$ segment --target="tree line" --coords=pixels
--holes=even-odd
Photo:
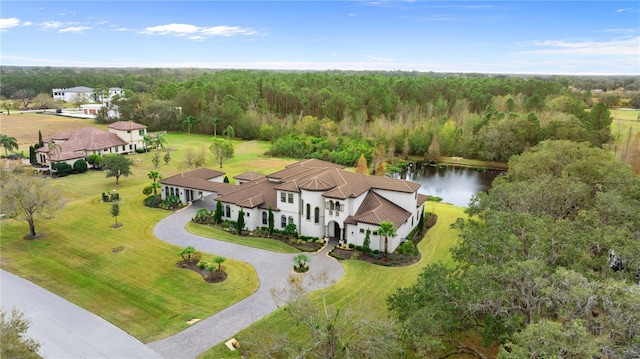
[[[385,152],[391,156],[422,156],[433,159],[439,156],[455,156],[501,162],[546,139],[566,139],[600,146],[609,141],[611,117],[607,108],[621,103],[623,96],[610,94],[606,96],[581,90],[576,86],[586,81],[591,84],[602,83],[603,87],[624,86],[634,89],[637,79],[630,77],[496,76],[478,74],[444,74],[409,72],[356,72],[352,71],[288,72],[240,70],[170,69],[86,69],[14,68],[3,67],[3,94],[10,96],[9,91],[29,85],[32,94],[45,88],[83,84],[99,88],[117,86],[125,88],[126,96],[113,98],[112,105],[118,107],[119,119],[135,121],[147,125],[150,131],[181,130],[197,133],[215,134],[218,129],[232,129],[235,136],[244,139],[259,139],[273,142],[272,155],[289,153],[287,143],[293,140],[305,145],[298,148],[297,157],[333,160],[331,153],[342,143],[357,143],[361,152],[351,156],[338,156],[341,164],[354,165],[359,155],[364,154],[370,163],[377,154]],[[640,93],[627,93],[629,104],[640,104]],[[100,123],[114,122],[105,109],[98,117]],[[30,85],[24,81],[29,78],[35,79]]]

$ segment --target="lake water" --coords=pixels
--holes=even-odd
[[[443,202],[450,203],[457,206],[467,207],[472,196],[489,189],[493,180],[505,171],[493,170],[477,170],[468,168],[452,167],[442,167],[440,168],[427,165],[416,164],[407,168],[406,174],[396,176],[421,184],[421,188],[417,191],[422,194],[437,196],[443,198]]]

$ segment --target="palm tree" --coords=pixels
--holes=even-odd
[[[304,254],[298,254],[297,256],[293,258],[293,260],[298,269],[298,271],[303,272],[306,266],[306,264],[311,260]]]
[[[223,134],[225,134],[227,138],[228,141],[231,136],[231,138],[235,137],[235,131],[234,129],[230,124],[224,132],[223,130]]]
[[[384,221],[379,224],[378,233],[380,236],[384,236],[385,240],[384,245],[384,256],[386,262],[388,259],[388,237],[394,237],[397,235],[397,231],[393,224],[389,221]]]
[[[197,119],[193,116],[188,116],[182,123],[183,126],[187,127],[188,131],[188,135],[190,135],[190,131],[193,126],[197,123]]]
[[[154,139],[151,135],[148,134],[143,136],[143,142],[146,156],[148,157],[147,152],[148,154],[148,148],[152,146]]]
[[[156,134],[155,138],[153,138],[152,143],[152,145],[156,150],[161,149],[165,149],[165,145],[167,144],[166,138],[165,140],[164,135],[157,133]]]
[[[7,136],[9,135],[0,134],[0,144],[4,147],[5,153],[5,157],[9,156],[8,155],[8,151],[13,150],[17,150],[19,147],[17,141],[15,137]]]
[[[221,271],[221,264],[226,261],[226,258],[221,256],[217,256],[216,258],[215,256],[214,262],[218,264],[218,271]]]
[[[62,150],[61,146],[52,141],[47,144],[48,149],[49,165],[49,170],[52,177],[53,173],[53,169],[52,164],[53,166],[53,161],[54,156],[57,157],[57,156]]]
[[[214,137],[217,137],[217,125],[219,124],[220,120],[218,117],[213,117],[211,120],[211,122],[213,126],[213,131]]]
[[[151,186],[153,190],[154,198],[157,198],[157,189],[161,188],[161,184],[157,181],[163,178],[162,177],[157,171],[150,171],[148,174],[148,178],[152,180],[153,181],[151,185]]]

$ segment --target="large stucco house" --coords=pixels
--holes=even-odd
[[[418,223],[427,197],[418,193],[419,184],[405,180],[358,174],[346,171],[343,166],[314,159],[293,163],[280,171],[266,175],[250,172],[235,176],[236,185],[224,183],[224,172],[203,168],[183,173],[161,180],[163,200],[168,196],[177,196],[181,202],[203,201],[208,209],[214,210],[218,200],[223,204],[223,219],[236,220],[241,208],[244,212],[246,229],[251,230],[268,225],[268,209],[272,209],[276,229],[283,229],[290,223],[294,223],[301,235],[323,238],[332,238],[362,246],[367,229],[371,231],[371,249],[384,249],[384,238],[377,234],[378,225],[384,221],[392,222],[397,231],[397,237],[387,239],[389,252],[395,250]]]
[[[97,94],[93,88],[82,86],[75,86],[77,87],[65,88],[52,88],[52,95],[55,100],[62,100],[68,102],[80,101],[85,102],[102,102],[109,101],[116,95],[124,96],[124,89],[117,87],[112,87],[108,89],[108,94],[103,98]]]
[[[43,147],[36,149],[36,162],[42,165],[47,166],[59,162],[66,162],[72,165],[76,160],[86,158],[88,155],[93,154],[105,155],[111,153],[126,154],[135,152],[137,148],[144,148],[144,141],[143,137],[147,134],[147,126],[142,125],[131,121],[119,121],[114,123],[107,125],[108,131],[104,131],[94,127],[87,127],[71,132],[58,134],[49,138],[43,139],[44,145]],[[51,144],[57,145],[52,151]]]

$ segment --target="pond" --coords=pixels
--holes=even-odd
[[[405,174],[397,174],[397,178],[403,178],[421,184],[419,193],[443,198],[443,202],[450,203],[457,206],[463,207],[467,207],[471,197],[481,192],[489,189],[493,180],[498,176],[505,172],[500,170],[480,170],[468,168],[448,166],[442,167],[436,167],[425,164],[417,163],[407,167]]]

